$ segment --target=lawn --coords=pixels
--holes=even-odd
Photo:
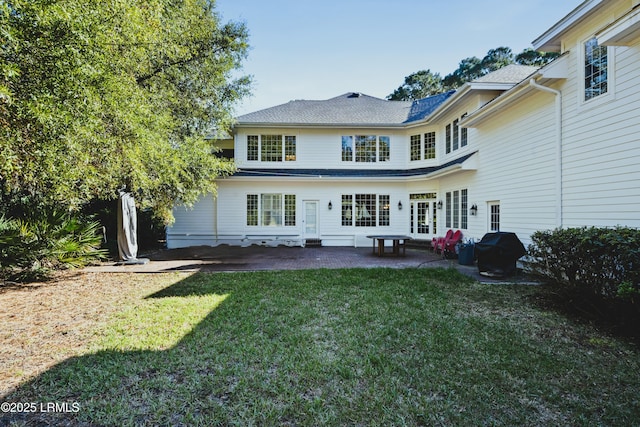
[[[537,286],[479,284],[451,269],[352,269],[180,275],[176,274],[137,275],[149,278],[144,293],[121,290],[121,303],[113,303],[107,318],[89,325],[83,347],[72,350],[74,355],[26,381],[0,402],[58,402],[58,408],[49,412],[0,414],[0,425],[20,425],[45,421],[73,425],[239,425],[288,425],[292,426],[349,425],[411,426],[422,425],[632,425],[640,423],[640,353],[638,348],[537,305]]]

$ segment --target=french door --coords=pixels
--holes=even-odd
[[[412,237],[415,239],[424,239],[429,240],[437,235],[437,215],[436,200],[411,200],[411,228],[410,232]]]

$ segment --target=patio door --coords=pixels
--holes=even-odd
[[[431,240],[436,234],[436,204],[435,200],[431,201],[425,200],[413,200],[411,203],[411,227],[410,234],[414,239]]]
[[[319,238],[318,223],[318,212],[319,202],[316,200],[304,200],[303,203],[303,237],[306,239],[315,239]]]

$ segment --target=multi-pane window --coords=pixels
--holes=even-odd
[[[467,145],[468,141],[468,129],[464,127],[460,129],[460,147],[464,147]],[[467,113],[465,113],[461,116],[461,120],[465,118],[467,115]]]
[[[380,195],[378,200],[379,218],[379,226],[390,226],[390,195]]]
[[[376,194],[355,194],[355,207],[356,211],[355,224],[357,226],[376,226]]]
[[[296,136],[270,135],[247,135],[247,161],[255,161],[260,160],[266,162],[296,161]]]
[[[366,135],[356,135],[354,136],[342,136],[342,161],[369,162],[384,162],[390,160],[390,137],[386,136]]]
[[[489,227],[490,231],[500,231],[500,202],[489,202]]]
[[[446,208],[445,217],[446,228],[456,228],[467,229],[468,225],[468,212],[467,208],[468,204],[468,189],[463,189],[461,190],[457,190],[450,192],[446,192],[445,197],[445,204]]]
[[[468,114],[464,113],[459,120],[457,117],[452,123],[446,125],[445,140],[445,150],[447,154],[466,146],[468,142],[468,133],[466,128],[461,128],[458,122]]]
[[[353,195],[342,195],[342,226],[353,226]]]
[[[465,229],[469,228],[468,227],[468,217],[466,213],[468,208],[468,190],[463,188],[460,192],[460,208],[462,213],[461,220],[460,228]]]
[[[447,124],[445,130],[445,147],[446,153],[450,153],[451,151],[451,124]]]
[[[458,149],[459,147],[459,132],[458,119],[454,119],[452,126],[453,130],[452,143],[452,150],[454,151]]]
[[[342,161],[352,161],[353,159],[353,136],[342,136]]]
[[[385,226],[390,226],[390,195],[362,194],[356,194],[354,195],[342,195],[342,218],[341,225],[346,226],[366,227]]]
[[[419,135],[412,135],[410,138],[410,160],[413,161],[420,160],[421,158],[421,136]]]
[[[424,133],[424,159],[436,159],[436,136],[435,132]]]
[[[589,100],[600,95],[607,93],[608,87],[608,66],[607,47],[598,45],[597,39],[594,37],[585,43],[585,69],[584,73],[585,87],[585,101]]]
[[[258,217],[259,219],[258,212],[259,212],[258,207],[258,194],[248,194],[247,197],[247,226],[258,226]]]
[[[379,161],[381,162],[385,162],[390,160],[390,138],[387,136],[380,136],[379,139]]]
[[[425,159],[435,159],[436,155],[436,136],[435,132],[428,132],[423,135],[421,140],[421,135],[412,135],[410,138],[410,159],[413,161]]]
[[[355,162],[376,162],[376,151],[377,139],[375,135],[355,135]]]
[[[296,195],[285,195],[284,214],[284,226],[296,226]]]
[[[259,157],[259,137],[256,135],[247,135],[247,161],[257,161]]]
[[[266,161],[270,162],[275,161],[282,161],[282,137],[279,135],[261,135],[261,161]]]
[[[287,226],[296,226],[296,195],[286,195],[275,193],[264,193],[262,194],[247,194],[247,226],[264,226],[275,227],[284,225]]]
[[[285,136],[285,161],[295,161],[296,159],[296,137],[294,136]]]

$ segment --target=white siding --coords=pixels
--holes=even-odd
[[[183,206],[176,206],[173,210],[175,221],[173,225],[167,228],[167,246],[169,249],[183,247],[202,245],[211,245],[215,243],[216,228],[215,227],[215,202],[212,195],[206,195],[191,208],[187,208]]]
[[[489,214],[486,203],[499,200],[501,212],[501,231],[515,232],[523,242],[527,243],[531,233],[537,230],[553,228],[555,224],[555,128],[554,99],[552,95],[541,93],[532,96],[524,103],[513,106],[499,116],[477,129],[470,129],[469,133],[478,149],[478,170],[473,173],[460,174],[454,177],[443,179],[441,183],[441,193],[463,188],[468,188],[469,206],[476,204],[478,208],[478,214],[474,216],[469,215],[469,229],[465,236],[478,239],[488,232]]]

